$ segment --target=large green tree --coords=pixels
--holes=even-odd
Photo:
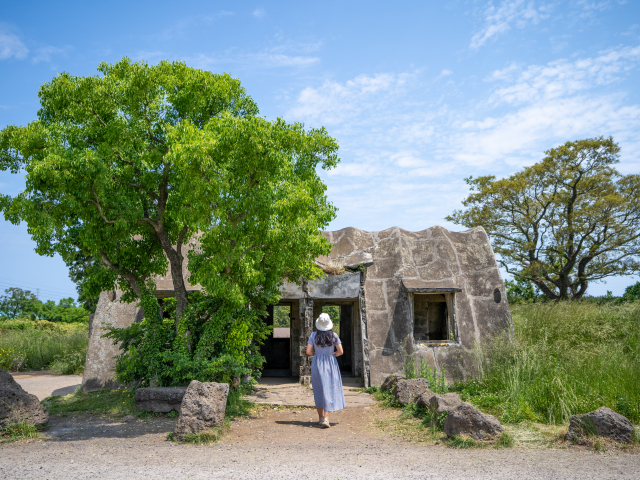
[[[610,138],[601,137],[571,142],[545,152],[543,160],[504,179],[496,180],[494,176],[472,177],[465,179],[472,192],[463,202],[466,210],[457,210],[446,219],[467,227],[483,226],[487,231],[499,260],[509,273],[520,279],[533,282],[549,299],[577,299],[583,296],[591,282],[617,275],[629,275],[637,273],[640,266],[640,175],[621,175],[613,166],[619,162],[619,146]]]
[[[70,265],[81,256],[89,261],[99,261],[104,268],[93,268],[83,288],[91,295],[119,284],[129,301],[153,289],[153,277],[171,272],[176,300],[176,326],[187,305],[183,245],[191,241],[200,246],[190,252],[191,283],[200,282],[209,294],[239,305],[264,302],[274,298],[281,278],[317,277],[312,259],[327,252],[328,244],[317,234],[336,214],[326,197],[324,185],[316,173],[316,167],[331,168],[337,163],[337,143],[323,130],[305,130],[302,125],[259,119],[257,106],[234,77],[188,68],[183,62],[161,62],[153,66],[124,59],[114,64],[100,64],[98,76],[76,77],[63,72],[41,87],[38,119],[26,126],[8,126],[0,132],[0,169],[26,173],[26,188],[19,196],[0,196],[0,208],[6,218],[14,223],[25,221],[41,255],[59,254]]]

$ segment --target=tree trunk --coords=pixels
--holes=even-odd
[[[183,264],[184,258],[181,251],[182,244],[181,243],[174,249],[163,227],[156,229],[157,237],[169,262],[173,285],[176,298],[176,318],[175,323],[176,325],[183,314],[188,302],[186,286],[183,274]]]

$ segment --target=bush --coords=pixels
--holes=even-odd
[[[184,386],[191,381],[232,383],[233,377],[241,377],[248,374],[258,375],[264,361],[259,351],[259,346],[272,328],[266,326],[260,317],[259,309],[233,309],[226,307],[223,302],[200,293],[190,294],[190,302],[175,328],[175,299],[164,302],[164,306],[169,318],[161,318],[158,302],[151,294],[145,293],[141,301],[145,316],[143,320],[126,328],[111,328],[105,336],[121,343],[121,354],[117,357],[116,378],[123,383],[137,383],[141,386],[148,386],[153,380],[160,386]]]

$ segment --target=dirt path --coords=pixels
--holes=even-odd
[[[174,422],[162,417],[127,424],[105,417],[54,417],[48,433],[60,436],[45,440],[0,445],[0,478],[22,479],[111,478],[155,478],[292,479],[426,479],[522,479],[526,478],[581,479],[636,479],[640,470],[640,455],[618,453],[598,454],[576,449],[558,450],[554,449],[534,450],[511,449],[455,450],[440,446],[425,446],[382,435],[370,422],[390,413],[373,406],[348,408],[331,416],[332,428],[325,430],[317,428],[313,410],[304,408],[261,408],[254,417],[233,422],[231,429],[220,443],[204,446],[181,445],[166,441],[166,433],[173,430]]]
[[[74,392],[76,388],[80,386],[82,382],[82,375],[57,375],[53,373],[45,372],[19,372],[11,374],[18,384],[26,391],[37,396],[40,401],[48,397],[58,395],[67,395]]]

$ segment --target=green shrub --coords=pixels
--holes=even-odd
[[[448,388],[446,382],[446,369],[443,367],[440,373],[432,369],[428,362],[421,358],[419,367],[416,367],[414,358],[410,357],[404,361],[404,375],[406,379],[423,378],[429,381],[429,387],[434,393],[443,394],[448,393]]]
[[[147,292],[142,297],[141,303],[145,314],[145,319],[126,328],[111,328],[105,336],[121,343],[121,353],[118,357],[115,370],[117,379],[125,384],[134,383],[147,387],[153,379],[160,386],[186,386],[191,381],[232,383],[234,377],[241,377],[248,374],[258,375],[264,361],[259,351],[259,347],[271,329],[262,321],[258,308],[230,308],[221,301],[199,293],[190,294],[190,302],[175,328],[175,298],[164,302],[164,309],[170,318],[162,318],[157,300]]]

